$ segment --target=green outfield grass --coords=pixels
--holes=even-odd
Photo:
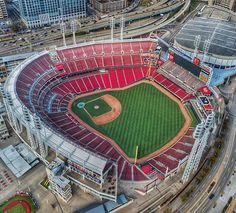
[[[0,212],[3,212],[4,207],[9,205],[12,202],[16,200],[23,200],[29,203],[29,204],[31,208],[31,213],[36,213],[36,208],[31,198],[29,197],[22,196],[18,195],[20,196],[15,196],[10,199],[2,204],[1,206],[0,204]],[[23,207],[21,207],[23,206],[19,204],[17,205],[8,211],[8,213],[25,213],[25,211]]]
[[[88,101],[85,101],[85,108],[87,111],[92,117],[101,115],[107,112],[111,111],[112,108],[103,100],[98,98],[97,98],[93,100],[89,99]],[[95,106],[97,106],[100,108],[95,109]],[[86,100],[86,98],[82,99],[85,100]]]
[[[192,109],[188,106],[187,107],[187,108],[191,117],[192,121],[191,127],[196,127],[198,124],[199,123]]]
[[[135,148],[137,144],[139,147],[138,158],[144,157],[145,155],[149,154],[162,147],[172,139],[177,134],[184,124],[185,119],[177,103],[172,100],[152,85],[147,83],[143,83],[125,90],[115,91],[108,91],[84,97],[78,99],[73,103],[72,108],[73,112],[81,119],[95,129],[113,139],[123,150],[129,157],[135,157]],[[105,94],[109,94],[117,98],[120,102],[122,107],[122,111],[119,117],[115,120],[107,124],[99,126],[93,123],[84,109],[80,109],[76,107],[77,103],[83,101],[84,103],[97,98]]]
[[[6,212],[9,213],[25,213],[25,211],[22,205],[20,204],[19,204],[15,206],[8,211]]]

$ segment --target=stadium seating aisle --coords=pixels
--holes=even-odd
[[[135,82],[135,80],[132,68],[127,68],[123,70],[124,74],[127,84],[128,85],[129,85]]]
[[[111,81],[111,88],[119,88],[120,86],[118,82],[116,70],[110,70],[109,73]]]
[[[133,180],[133,175],[132,171],[133,171],[132,165],[131,165],[126,161],[125,160],[125,164],[122,171],[120,178],[123,180]]]
[[[170,149],[166,151],[165,154],[165,155],[170,156],[171,156],[177,160],[179,161],[180,160],[184,159],[187,155],[187,153],[183,152],[179,152],[179,151],[174,149]]]
[[[163,164],[158,164],[158,162],[153,159],[152,159],[148,161],[150,165],[156,169],[158,170],[156,171],[162,172],[160,173],[165,174],[167,169]]]
[[[195,97],[191,94],[190,94],[187,92],[182,88],[173,82],[168,79],[163,75],[159,73],[160,74],[155,75],[155,78],[154,78],[156,81],[158,83],[168,90],[182,101],[185,101],[193,98]]]
[[[184,159],[190,154],[194,141],[195,140],[191,137],[193,133],[194,129],[190,128],[184,136],[173,146],[160,155],[146,162],[151,165],[153,169],[150,174],[147,175],[152,176],[158,176],[160,172],[161,173],[165,176],[166,172],[171,173],[171,172],[176,170],[178,166],[180,161]]]
[[[182,84],[187,86],[189,88],[196,91],[201,87],[205,85],[205,83],[201,81],[201,80],[197,78],[191,73],[180,66],[171,61],[167,61],[162,65],[161,70],[162,70],[167,73],[168,73],[171,80],[175,78],[177,84],[177,81]]]

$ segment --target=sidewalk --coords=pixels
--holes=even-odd
[[[226,213],[231,213],[235,210],[236,212],[236,198],[235,196],[231,203],[227,210],[226,209]]]
[[[223,191],[220,193],[220,197],[217,199],[216,203],[215,208],[211,208],[209,212],[209,213],[222,212],[223,209],[227,203],[230,197],[235,195],[236,183],[236,166],[234,166],[234,171],[230,178],[227,182],[227,184]],[[231,208],[227,210],[227,212],[231,213],[234,211],[230,210],[233,209],[236,207],[236,198],[234,198],[230,206],[230,207]]]

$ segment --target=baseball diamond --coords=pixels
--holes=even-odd
[[[107,112],[111,111],[112,108],[102,99],[101,98],[97,98],[93,100],[91,100],[85,103],[85,107],[84,108],[92,117],[97,116],[99,116]]]
[[[81,97],[74,101],[72,105],[72,111],[83,121],[91,127],[115,141],[126,154],[129,158],[134,158],[135,152],[135,147],[139,145],[139,150],[138,157],[141,158],[161,148],[169,142],[181,129],[185,123],[185,119],[177,103],[172,99],[152,85],[146,82],[143,82],[123,90],[116,90],[101,92]],[[88,114],[97,115],[97,110],[93,106],[99,106],[99,116],[102,111],[107,112],[108,108],[100,98],[101,97],[108,94],[118,99],[122,107],[122,113],[113,121],[103,125],[96,125]],[[89,111],[89,114],[83,109],[76,107],[79,102],[86,102],[85,108]]]
[[[28,195],[24,194],[19,194],[21,195],[16,195],[1,205],[0,206],[0,212],[7,213],[32,213],[36,212],[36,208],[34,203],[30,197]]]

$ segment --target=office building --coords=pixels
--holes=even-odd
[[[3,19],[8,17],[7,11],[6,7],[5,0],[0,0],[0,19]]]
[[[87,7],[86,0],[19,0],[19,11],[23,21],[26,25],[27,27],[32,28],[50,25],[59,23],[61,20],[66,21],[73,19],[81,18],[86,17],[86,9]]]
[[[213,5],[220,6],[227,9],[232,10],[234,6],[235,2],[235,0],[208,0],[208,5],[213,6]]]
[[[61,159],[57,158],[50,163],[46,169],[47,174],[50,186],[49,187],[53,193],[57,195],[66,202],[67,202],[71,199],[72,195],[71,185],[70,184],[70,180],[63,176],[63,170],[65,166],[64,162]]]
[[[100,12],[105,13],[107,13],[120,10],[125,9],[123,8],[127,7],[127,0],[90,0],[90,2],[93,8]]]

